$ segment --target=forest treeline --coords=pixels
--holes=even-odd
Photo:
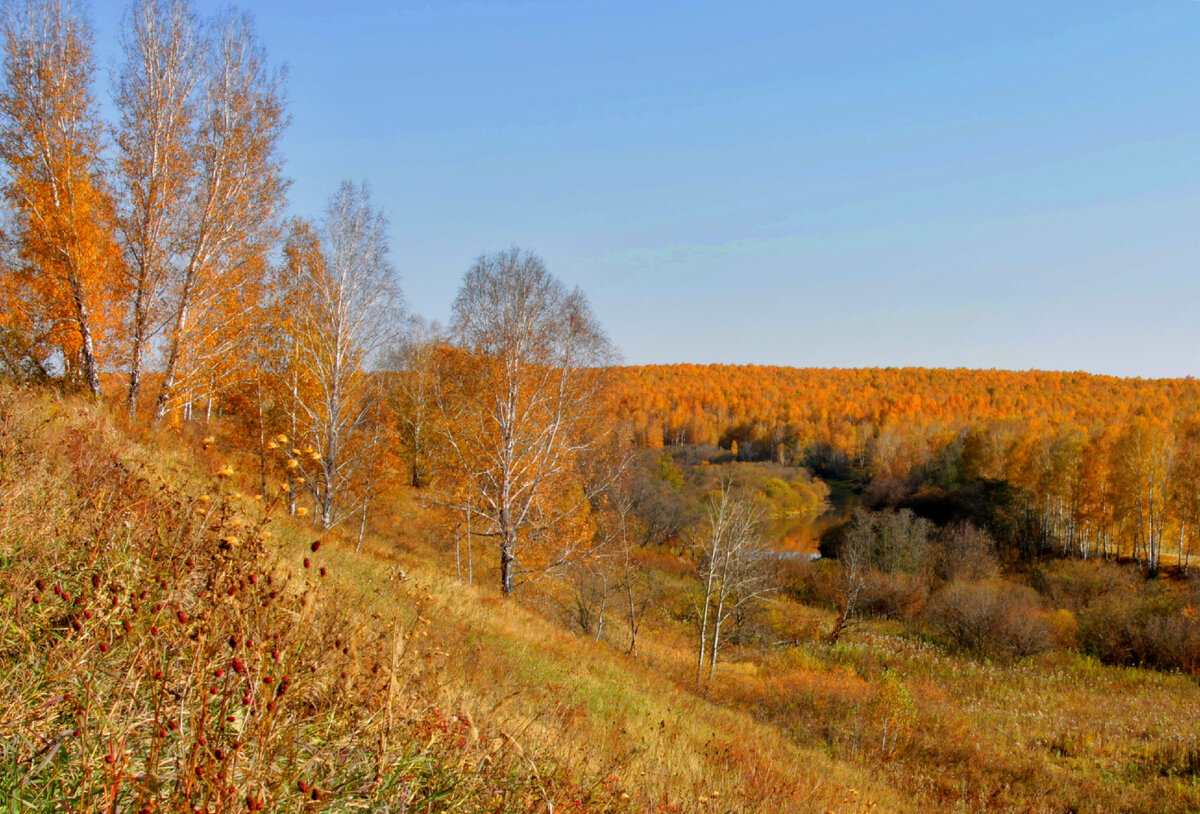
[[[673,365],[622,368],[615,372],[617,411],[640,446],[713,445],[736,449],[740,458],[809,466],[829,478],[856,474],[869,481],[868,498],[879,504],[965,514],[961,519],[1005,525],[997,530],[1024,554],[1059,553],[1071,556],[1133,557],[1155,571],[1166,553],[1185,567],[1200,530],[1200,383],[1192,379],[1136,379],[1063,372],[944,369],[803,369],[765,366]]]

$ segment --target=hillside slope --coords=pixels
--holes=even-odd
[[[70,399],[4,388],[0,395],[0,673],[12,694],[0,708],[0,799],[8,810],[281,811],[419,810],[426,811],[812,811],[908,810],[897,796],[869,781],[865,772],[795,743],[746,714],[711,703],[602,643],[577,638],[539,615],[445,574],[421,545],[371,537],[360,552],[337,535],[314,535],[304,522],[280,514],[270,498],[241,492],[217,445],[207,440],[194,452],[168,435],[134,443],[109,421],[103,408]]]
[[[0,804],[13,811],[340,811],[621,812],[1190,811],[1200,808],[1200,688],[1189,675],[1107,666],[1066,646],[1027,659],[990,661],[955,651],[886,620],[860,620],[836,646],[822,640],[833,619],[829,607],[792,589],[773,598],[758,622],[760,634],[729,645],[709,689],[696,691],[690,572],[685,559],[663,549],[642,552],[656,598],[634,659],[618,623],[601,637],[577,635],[564,623],[571,598],[567,585],[547,580],[514,599],[501,597],[480,551],[474,563],[483,585],[459,579],[439,516],[406,488],[391,496],[360,549],[351,535],[314,533],[306,519],[289,517],[271,496],[256,496],[221,440],[193,428],[132,440],[99,407],[69,398],[0,389],[0,679],[10,694],[0,705]],[[1062,637],[1071,636],[1070,615],[1058,615]]]

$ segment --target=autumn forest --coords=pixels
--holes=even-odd
[[[444,811],[545,812],[1193,811],[1200,803],[1200,584],[1191,560],[1200,550],[1200,383],[1067,372],[945,368],[810,368],[743,365],[626,365],[585,295],[527,247],[470,246],[445,325],[410,311],[391,257],[389,222],[366,181],[341,183],[319,213],[293,213],[282,140],[289,123],[285,75],[243,12],[202,16],[188,0],[131,0],[123,18],[117,63],[104,82],[87,13],[68,0],[15,0],[4,5],[0,138],[0,808],[14,812]]]

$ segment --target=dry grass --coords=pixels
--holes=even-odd
[[[956,655],[907,633],[899,624],[863,623],[839,646],[823,644],[819,635],[833,624],[828,611],[779,598],[762,617],[763,639],[731,647],[709,692],[697,693],[694,682],[694,633],[688,621],[687,582],[672,567],[658,577],[664,605],[642,632],[639,661],[623,655],[625,636],[614,624],[611,644],[572,634],[561,621],[566,594],[551,583],[527,593],[521,605],[457,580],[435,533],[421,531],[422,513],[414,507],[387,537],[403,541],[395,547],[379,546],[355,566],[362,580],[377,579],[379,558],[394,559],[428,600],[437,609],[431,631],[451,657],[440,678],[440,703],[491,714],[564,763],[591,776],[617,774],[639,810],[724,811],[930,810],[945,811],[1191,811],[1200,809],[1200,690],[1189,676],[1107,666],[1065,650],[1019,661],[996,662]],[[796,643],[769,647],[761,641]]]
[[[7,691],[0,705],[0,803],[7,811],[280,811],[531,811],[562,798],[581,810],[628,811],[617,785],[587,790],[549,761],[465,714],[449,715],[433,701],[440,653],[429,641],[420,603],[392,604],[386,613],[356,613],[337,584],[329,542],[274,518],[271,504],[238,493],[229,478],[209,475],[179,456],[132,444],[110,426],[101,411],[75,402],[3,389],[0,400],[0,680]],[[284,544],[267,536],[276,525]]]
[[[713,688],[714,700],[745,710],[789,733],[798,744],[825,746],[831,755],[852,764],[875,767],[882,779],[902,796],[937,811],[1105,811],[1180,812],[1200,810],[1197,755],[1200,742],[1200,690],[1191,676],[1112,667],[1065,650],[1015,662],[992,662],[948,654],[939,647],[901,633],[898,626],[866,625],[837,647],[815,641],[774,654],[740,654],[755,661],[758,670],[729,670]]]
[[[413,526],[423,519],[420,510],[403,505],[392,518],[404,531],[372,535],[359,553],[348,541],[327,551],[341,589],[370,614],[383,616],[394,604],[422,606],[423,634],[432,645],[433,663],[424,689],[440,708],[485,721],[523,751],[544,755],[549,765],[578,781],[595,798],[614,788],[636,812],[908,811],[900,798],[870,779],[868,772],[831,759],[823,749],[804,749],[773,726],[764,726],[746,713],[713,703],[675,681],[653,652],[636,661],[606,643],[575,635],[537,607],[552,608],[563,599],[552,582],[528,591],[520,604],[481,584],[466,584],[453,577],[453,562],[427,542],[438,537]],[[394,533],[403,538],[399,546],[382,543]],[[486,561],[477,562],[477,578],[486,578]]]

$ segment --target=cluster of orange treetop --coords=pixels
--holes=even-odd
[[[959,479],[983,478],[1006,481],[1025,490],[1050,542],[1069,552],[1138,556],[1154,568],[1168,545],[1185,562],[1200,525],[1200,383],[1193,379],[1134,379],[1066,372],[941,369],[825,369],[716,365],[625,367],[615,371],[617,415],[629,425],[636,442],[651,449],[674,444],[737,444],[741,455],[793,463],[814,461],[860,467],[875,478],[928,477],[931,467]]]
[[[618,415],[631,423],[641,445],[653,448],[668,444],[707,444],[728,446],[731,441],[764,445],[774,451],[787,440],[825,443],[852,456],[865,440],[863,430],[919,426],[953,430],[981,422],[1018,420],[1046,427],[1077,426],[1088,430],[1124,422],[1139,413],[1170,422],[1193,415],[1200,406],[1200,383],[1193,379],[1131,379],[1071,372],[909,368],[820,369],[748,365],[677,365],[623,367],[616,372]]]

